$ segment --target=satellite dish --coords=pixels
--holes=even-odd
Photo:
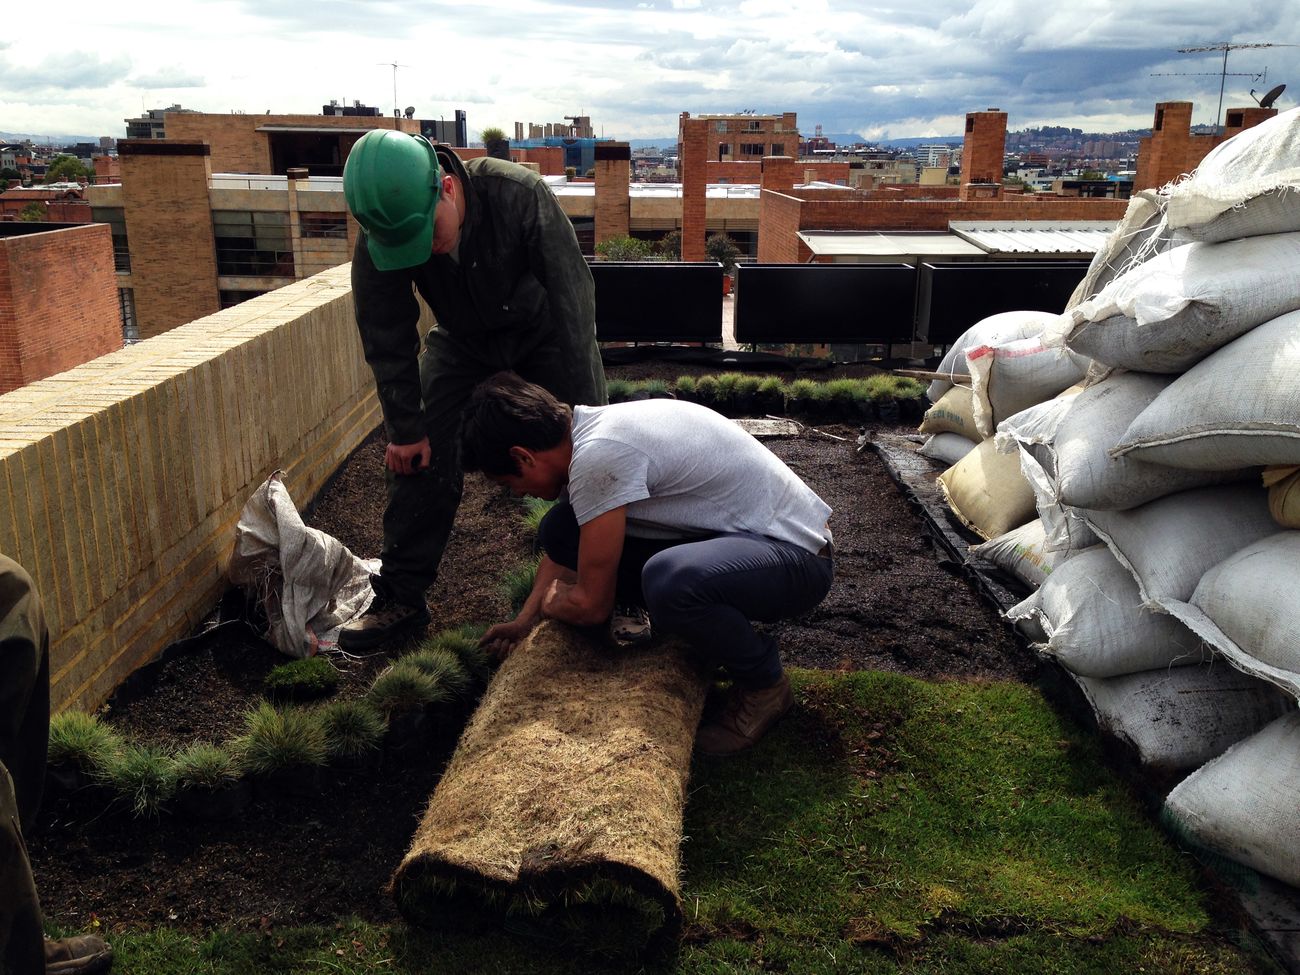
[[[414,106],[407,106],[404,110],[404,114],[407,119],[413,118],[415,110]]]
[[[1278,97],[1283,93],[1286,88],[1286,84],[1279,84],[1267,92],[1259,102],[1259,106],[1266,109],[1272,107]]]

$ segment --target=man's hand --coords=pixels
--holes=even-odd
[[[495,625],[489,628],[480,640],[479,646],[497,661],[503,661],[528,634],[534,625],[518,618],[512,621]]]
[[[399,475],[410,475],[427,468],[431,458],[431,449],[427,436],[416,442],[409,444],[400,444],[388,443],[385,454],[385,463],[388,469]]]

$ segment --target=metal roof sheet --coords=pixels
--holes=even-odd
[[[978,246],[949,233],[931,233],[837,232],[801,231],[798,235],[816,256],[849,256],[879,258],[977,256],[987,253]]]
[[[1116,223],[1112,221],[1005,221],[1001,222],[954,222],[950,224],[951,231],[959,237],[974,244],[989,254],[1018,253],[1090,256],[1100,250]]]

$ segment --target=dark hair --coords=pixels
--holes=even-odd
[[[561,445],[570,435],[572,410],[542,387],[525,381],[514,373],[504,371],[494,375],[479,385],[471,395],[464,412],[461,430],[461,459],[465,472],[479,471],[494,476],[519,474],[518,462],[510,455],[510,447],[520,446],[533,451],[545,450]]]

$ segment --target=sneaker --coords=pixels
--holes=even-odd
[[[695,746],[697,751],[709,756],[727,756],[749,749],[782,717],[792,708],[794,701],[788,678],[785,674],[773,687],[760,689],[732,688],[721,714],[701,726],[697,735]]]
[[[111,947],[101,938],[95,935],[83,935],[56,940],[44,940],[45,975],[90,975],[108,971],[112,964],[113,956]]]
[[[636,645],[650,640],[652,636],[651,623],[647,610],[639,606],[630,604],[620,604],[615,607],[610,623],[610,636],[615,642],[625,645]]]
[[[380,645],[409,630],[426,627],[431,619],[428,609],[422,599],[418,605],[406,604],[377,593],[367,610],[359,617],[343,625],[339,630],[338,645],[344,651],[365,651]]]

